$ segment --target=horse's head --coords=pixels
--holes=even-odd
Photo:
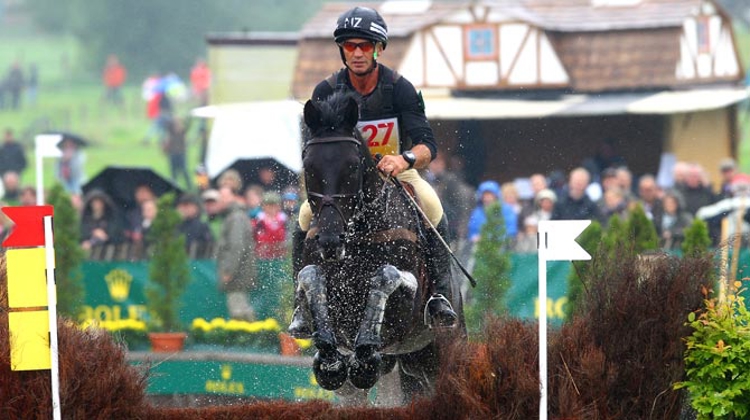
[[[303,163],[308,199],[318,231],[315,237],[323,259],[342,259],[345,255],[344,243],[348,226],[362,198],[364,146],[355,127],[358,120],[358,104],[352,97],[337,93],[327,100],[320,102],[307,101],[304,108],[304,120],[310,131],[311,137],[304,146]]]

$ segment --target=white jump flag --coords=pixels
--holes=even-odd
[[[586,228],[592,222],[588,220],[569,220],[551,221],[547,220],[539,222],[538,233],[538,253],[539,275],[538,285],[539,327],[539,369],[541,394],[539,416],[540,420],[547,420],[547,380],[548,376],[547,367],[547,280],[546,265],[547,261],[553,261],[562,260],[566,261],[583,260],[590,260],[591,257],[575,240]]]

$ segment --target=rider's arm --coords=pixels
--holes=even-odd
[[[415,167],[419,168],[426,167],[429,162],[437,156],[437,146],[434,135],[425,114],[423,101],[421,97],[410,82],[401,76],[394,86],[394,106],[400,113],[400,123],[403,124],[406,133],[411,139],[413,143],[411,150],[416,154],[418,159]],[[423,147],[416,147],[421,144]],[[425,152],[429,150],[429,155]]]

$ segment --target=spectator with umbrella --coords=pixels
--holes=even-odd
[[[80,232],[81,236],[81,247],[86,251],[90,251],[95,248],[110,243],[118,242],[122,231],[116,207],[110,196],[100,190],[93,190],[87,194],[84,200]]]

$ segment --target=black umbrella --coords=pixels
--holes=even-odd
[[[244,159],[239,159],[222,172],[222,174],[229,169],[233,169],[238,171],[243,181],[243,188],[253,184],[263,185],[259,174],[261,169],[265,168],[269,168],[273,170],[275,174],[275,180],[272,186],[280,190],[289,185],[297,185],[298,179],[298,174],[273,158],[248,158]],[[221,174],[212,180],[216,184]]]
[[[156,173],[152,169],[144,167],[124,167],[108,166],[82,187],[84,195],[93,190],[101,190],[108,194],[118,206],[124,209],[130,209],[135,208],[135,192],[136,188],[142,185],[148,186],[154,193],[157,197],[169,192],[174,192],[178,195],[182,194],[182,190],[176,185],[169,180]]]

